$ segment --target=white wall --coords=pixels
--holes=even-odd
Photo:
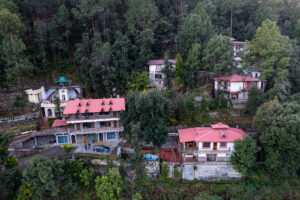
[[[241,90],[243,87],[243,82],[231,82],[230,84],[229,91],[233,92],[237,92],[241,91]]]

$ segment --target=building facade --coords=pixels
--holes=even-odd
[[[58,98],[60,102],[60,107],[61,113],[63,113],[66,106],[66,102],[69,100],[77,99],[81,98],[81,94],[82,92],[80,86],[72,86],[70,81],[68,80],[64,77],[60,77],[58,81],[57,82],[57,87],[53,87],[46,90],[43,86],[39,91],[42,93],[38,95],[41,96],[40,101],[44,117],[49,118],[56,118],[57,112],[57,107],[55,103],[56,98]]]
[[[153,86],[159,89],[159,90],[163,90],[165,89],[164,82],[165,76],[163,72],[161,71],[163,70],[165,66],[164,64],[164,60],[149,60],[147,64],[149,67],[149,76],[150,86]],[[167,61],[172,65],[173,70],[175,67],[176,61],[175,59],[171,59]]]
[[[224,91],[227,97],[233,99],[231,100],[236,100],[247,101],[248,99],[248,94],[249,90],[253,87],[256,87],[264,91],[266,83],[266,81],[262,80],[261,80],[257,78],[235,74],[231,76],[227,77],[219,77],[213,78],[214,82],[214,90],[215,94],[218,90],[220,90]]]
[[[66,127],[65,132],[61,132],[56,134],[56,140],[58,144],[71,143],[76,143],[80,144],[85,143],[92,143],[96,141],[101,141],[106,142],[115,141],[119,140],[119,135],[124,129],[120,121],[120,112],[125,109],[125,98],[111,98],[107,99],[93,99],[71,100],[67,101],[65,109],[63,115],[68,116],[66,120],[55,120],[52,127]]]
[[[190,128],[178,130],[179,137],[179,141],[178,148],[184,161],[210,162],[225,162],[230,161],[230,157],[234,150],[234,140],[243,140],[243,136],[247,134],[242,130],[237,128],[232,128],[227,125],[220,123],[217,124],[214,124],[209,127],[202,127]]]

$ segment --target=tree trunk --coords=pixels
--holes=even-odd
[[[15,49],[14,44],[12,33],[10,33],[10,37],[13,53],[13,57],[15,62],[15,66],[16,68],[18,64],[17,60],[17,57]],[[20,73],[16,73],[18,74],[17,77],[17,86],[19,90],[21,85]]]
[[[232,8],[230,14],[231,14],[230,25],[231,29],[230,30],[231,33],[230,34],[232,38],[233,27],[232,26]]]
[[[95,38],[95,25],[94,18],[92,18],[92,23],[93,31],[93,35]]]

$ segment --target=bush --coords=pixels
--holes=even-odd
[[[22,186],[20,187],[18,196],[17,200],[31,200],[33,195],[33,188],[31,184],[22,184],[24,185],[20,185]]]
[[[6,168],[9,169],[13,168],[18,166],[18,159],[16,157],[12,156],[13,157],[10,157],[7,159]]]
[[[168,173],[169,175],[169,168],[168,164],[167,164],[163,162],[161,164],[161,179],[164,180],[168,180],[169,178]]]
[[[72,151],[72,144],[71,143],[69,144],[65,144],[61,145],[61,147],[64,151],[65,150],[66,153],[68,153]]]

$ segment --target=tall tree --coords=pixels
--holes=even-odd
[[[178,50],[184,57],[185,58],[187,54],[189,49],[191,49],[192,45],[192,44],[199,43],[201,45],[207,41],[212,33],[212,31],[213,33],[211,20],[209,16],[205,11],[202,6],[201,2],[200,1],[194,11],[183,20],[182,24],[179,29],[179,31],[177,37],[177,48]]]
[[[25,170],[23,174],[23,178],[22,183],[25,184],[31,184],[33,188],[33,199],[43,199],[43,198],[46,193],[51,194],[51,196],[55,196],[59,194],[61,183],[61,177],[63,174],[63,162],[59,160],[55,159],[48,159],[41,157],[37,157],[37,156],[30,160],[29,164]]]
[[[20,87],[22,77],[29,74],[33,71],[34,67],[26,57],[25,58],[24,52],[26,48],[23,42],[19,37],[19,33],[21,32],[23,27],[21,22],[17,14],[13,13],[6,9],[0,9],[0,33],[3,38],[1,48],[2,46],[2,57],[5,61],[7,66],[6,68],[7,78],[11,80],[18,79],[18,86]]]
[[[249,136],[245,136],[242,141],[240,140],[235,141],[234,146],[234,151],[232,156],[231,157],[231,162],[236,166],[238,170],[244,174],[249,175],[254,171],[253,168],[256,158],[256,153],[260,151],[261,148],[257,146],[256,142],[253,138]]]
[[[202,60],[205,67],[208,71],[213,72],[216,74],[223,74],[227,72],[231,72],[231,67],[233,63],[233,45],[230,39],[230,38],[220,35],[215,35],[215,36],[211,38],[208,42],[204,51]]]
[[[164,61],[164,69],[162,71],[165,77],[164,80],[164,85],[168,90],[172,88],[172,81],[174,77],[174,70],[171,63],[170,64],[168,57],[169,59],[168,54],[165,54]]]
[[[280,35],[279,29],[275,22],[268,19],[262,23],[262,26],[257,29],[254,39],[250,42],[247,42],[246,45],[249,49],[249,53],[246,53],[246,61],[245,66],[249,65],[253,68],[260,70],[262,73],[261,79],[273,77],[281,70],[288,68],[290,58],[292,51],[289,41],[288,37]]]
[[[9,142],[9,136],[6,134],[2,132],[0,132],[0,168],[1,168],[6,165],[6,162],[9,154],[8,150]]]
[[[96,183],[95,187],[96,191],[96,195],[102,200],[116,200],[121,199],[122,187],[124,187],[124,183],[121,176],[120,175],[117,168],[111,168],[113,169],[109,169],[108,173],[104,176],[101,177],[101,178],[98,176],[95,181]]]
[[[132,41],[133,47],[131,54],[133,56],[134,64],[135,69],[141,70],[142,68],[149,59],[151,57],[152,53],[151,49],[154,42],[154,31],[156,27],[156,21],[158,17],[158,12],[157,8],[152,1],[142,0],[128,0],[128,9],[125,15],[125,22],[127,26],[128,30],[128,34],[131,41]]]
[[[180,83],[183,83],[184,81],[183,72],[184,74],[183,63],[183,62],[180,54],[177,54],[176,56],[176,60],[175,75],[177,79],[178,79]]]
[[[170,116],[171,106],[169,100],[165,97],[157,90],[151,90],[144,93],[136,92],[128,94],[126,104],[126,111],[122,114],[121,118],[125,128],[124,133],[130,135],[131,127],[130,125],[132,122],[139,123],[140,132],[140,136],[144,137],[147,142],[152,142],[155,146],[159,147],[164,144],[167,138],[168,134],[168,130],[167,126],[169,121]]]

